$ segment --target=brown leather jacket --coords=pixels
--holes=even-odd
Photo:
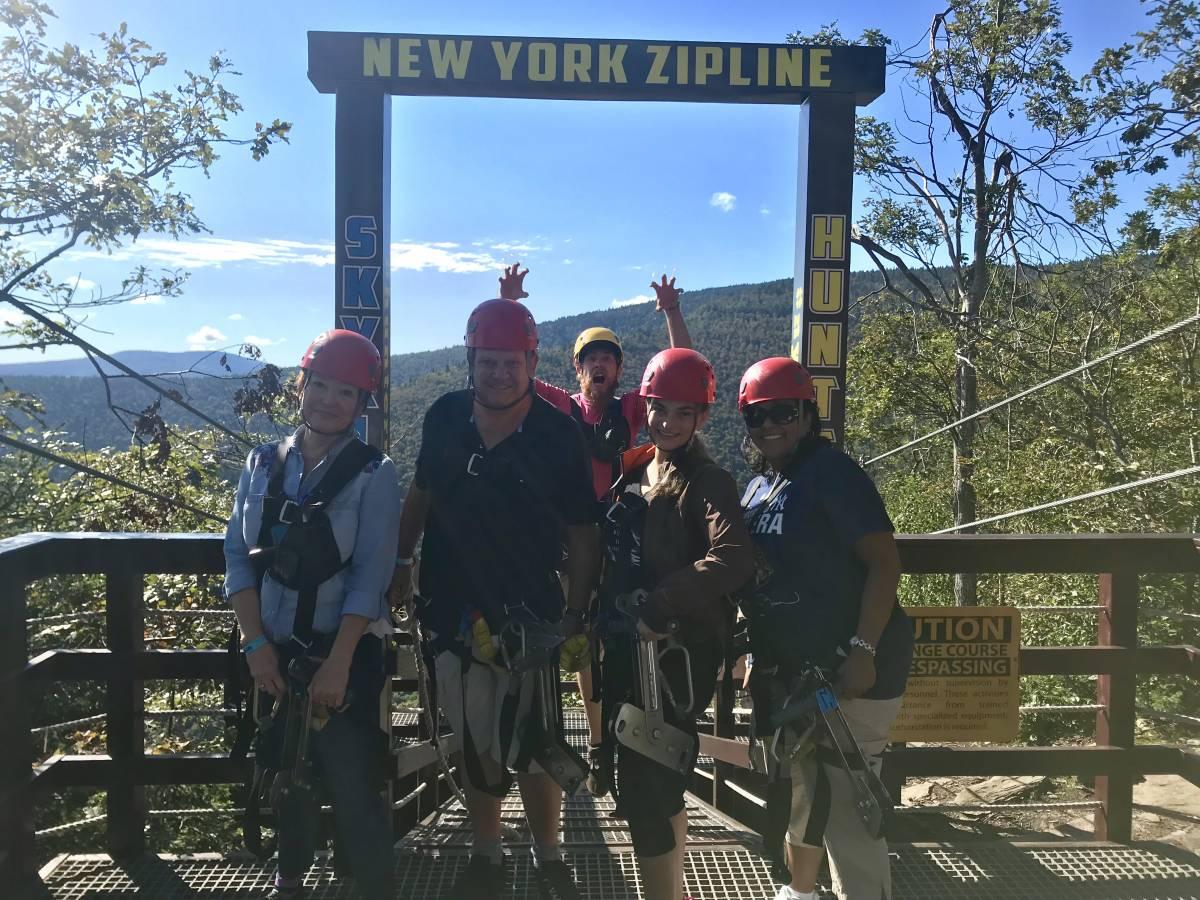
[[[643,561],[653,586],[641,616],[649,627],[665,633],[672,618],[680,621],[680,638],[717,638],[733,619],[733,609],[725,598],[750,579],[754,570],[753,545],[743,518],[737,487],[731,475],[713,461],[698,439],[673,462],[673,470],[650,494],[643,535]],[[639,480],[654,454],[652,445],[629,450],[623,457],[624,480]]]

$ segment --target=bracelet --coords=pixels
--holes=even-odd
[[[866,651],[872,657],[876,657],[876,646],[856,635],[849,639],[848,643],[851,648],[860,648]]]
[[[397,557],[395,564],[397,568],[404,567],[412,567],[414,563],[414,557]]]
[[[259,636],[251,640],[241,647],[242,651],[247,656],[257,650],[266,645],[269,641],[265,635],[261,634]]]

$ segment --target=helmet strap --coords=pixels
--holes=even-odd
[[[316,428],[301,414],[302,421],[306,429],[316,434],[328,437],[344,435],[351,433],[354,429],[354,421],[348,428],[337,431],[328,431]]]

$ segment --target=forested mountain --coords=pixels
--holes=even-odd
[[[696,347],[711,359],[717,371],[718,403],[704,434],[715,457],[730,468],[741,464],[737,448],[744,430],[733,406],[738,379],[749,364],[766,355],[787,354],[790,340],[790,301],[791,279],[752,285],[742,285],[685,292],[682,307]],[[667,344],[665,321],[650,303],[562,318],[540,325],[539,377],[551,383],[572,389],[577,383],[571,360],[574,339],[581,329],[595,325],[611,327],[622,339],[626,355],[620,390],[635,389],[648,359]],[[456,348],[453,363],[393,387],[391,424],[392,452],[404,484],[410,478],[420,437],[421,413],[440,393],[463,386],[466,381],[465,353]],[[537,317],[537,295],[526,301]]]
[[[787,354],[790,338],[790,278],[771,282],[689,291],[683,295],[684,312],[697,348],[711,358],[718,372],[718,407],[705,433],[717,459],[732,467],[740,463],[736,447],[743,431],[732,402],[740,375],[749,364],[766,355]],[[570,358],[574,337],[584,328],[599,323],[616,330],[627,348],[623,388],[635,387],[647,360],[666,344],[665,321],[651,303],[586,313],[541,323],[540,377],[567,388],[576,384]],[[440,393],[466,385],[465,355],[462,346],[392,356],[391,448],[406,484],[416,455],[422,413]],[[129,432],[108,408],[103,379],[96,377],[9,375],[2,376],[5,386],[38,396],[45,404],[44,426],[89,449],[129,446]],[[239,424],[233,412],[233,395],[245,382],[232,376],[191,375],[162,381],[166,386],[179,390],[191,404],[233,428]],[[147,387],[125,377],[109,380],[113,406],[140,411],[156,397]],[[167,401],[160,412],[168,423],[189,428],[200,427],[199,420]],[[860,296],[880,286],[878,274],[854,273],[851,280],[851,296]],[[526,301],[537,316],[537,295]]]
[[[113,358],[137,372],[148,374],[186,373],[211,376],[240,375],[249,374],[262,365],[260,361],[231,353],[216,351],[188,351],[176,352],[133,350],[114,353]],[[0,377],[31,376],[96,376],[96,368],[88,358],[81,357],[73,359],[36,361],[20,363],[0,363]],[[108,362],[97,360],[98,364],[106,374],[118,374],[119,370]]]

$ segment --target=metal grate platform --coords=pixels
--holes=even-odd
[[[1181,900],[1200,897],[1200,859],[1160,845],[1024,844],[995,842],[957,845],[901,845],[892,852],[895,900]],[[101,897],[221,900],[259,896],[270,887],[272,867],[207,857],[164,859],[152,858],[121,865],[104,856],[66,856],[53,861],[42,871],[46,890],[41,896],[55,900],[89,900]],[[703,900],[769,900],[777,890],[763,861],[750,849],[727,847],[689,850],[685,877],[690,894]],[[628,849],[568,849],[566,859],[573,868],[584,897],[590,900],[634,900],[641,897],[636,862]],[[464,849],[399,849],[396,855],[396,897],[430,900],[445,897],[468,857]],[[515,849],[508,857],[509,897],[519,900],[536,900],[527,853]],[[338,883],[328,865],[319,864],[310,871],[305,881],[312,899],[351,898],[347,885]]]
[[[616,804],[610,797],[599,798],[583,793],[565,799],[562,814],[562,843],[568,847],[630,849],[632,845],[625,820],[611,817]],[[457,801],[452,801],[406,835],[400,845],[404,849],[467,848],[471,840],[470,824],[465,812]],[[690,844],[742,847],[754,841],[754,834],[689,795],[687,805]],[[529,847],[530,839],[519,797],[515,789],[502,804],[502,821],[506,831],[506,843],[514,847]]]
[[[272,867],[223,861],[215,858],[147,859],[120,866],[101,856],[72,856],[51,863],[43,873],[48,897],[54,900],[87,900],[101,897],[150,898],[166,900],[238,898],[245,900],[264,894],[274,881]],[[692,894],[705,900],[743,900],[772,897],[777,887],[772,883],[766,866],[747,850],[715,850],[689,854],[684,877]],[[590,900],[634,900],[641,897],[636,861],[631,853],[600,850],[567,851],[564,858],[572,868],[584,897]],[[463,852],[446,853],[399,851],[396,858],[396,897],[427,899],[450,898],[450,889],[469,857]],[[508,894],[514,900],[539,900],[528,853],[514,853],[507,858]],[[347,884],[337,883],[328,865],[315,865],[304,879],[310,900],[350,900],[353,895]]]
[[[1174,847],[1152,844],[1128,846],[1090,843],[1038,844],[996,841],[956,845],[901,845],[892,849],[895,898],[957,898],[961,900],[987,900],[1049,898],[1056,900],[1170,900],[1200,897],[1200,859]]]
[[[895,900],[1176,900],[1200,899],[1200,858],[1170,846],[1148,844],[1130,846],[1090,843],[1015,843],[994,841],[958,844],[906,844],[892,847]],[[123,864],[99,855],[64,855],[42,869],[43,887],[37,900],[94,900],[98,898],[215,900],[262,897],[273,882],[274,866],[211,856],[143,859]],[[757,839],[736,822],[688,794],[689,844],[685,878],[689,894],[703,900],[771,900],[778,889],[757,849]],[[613,800],[584,794],[566,799],[561,822],[565,855],[587,900],[639,900],[640,882],[626,822],[612,817]],[[396,896],[410,900],[449,898],[451,887],[468,858],[471,828],[462,807],[451,801],[402,838],[395,853]],[[508,850],[509,898],[535,900],[539,896],[530,871],[529,837],[518,793],[515,789],[501,806]],[[305,877],[310,899],[352,898],[348,885],[338,881],[327,861],[316,864]],[[580,749],[587,743],[586,723],[581,710],[566,711],[567,738]],[[416,712],[405,710],[394,714],[393,725],[416,730]]]

